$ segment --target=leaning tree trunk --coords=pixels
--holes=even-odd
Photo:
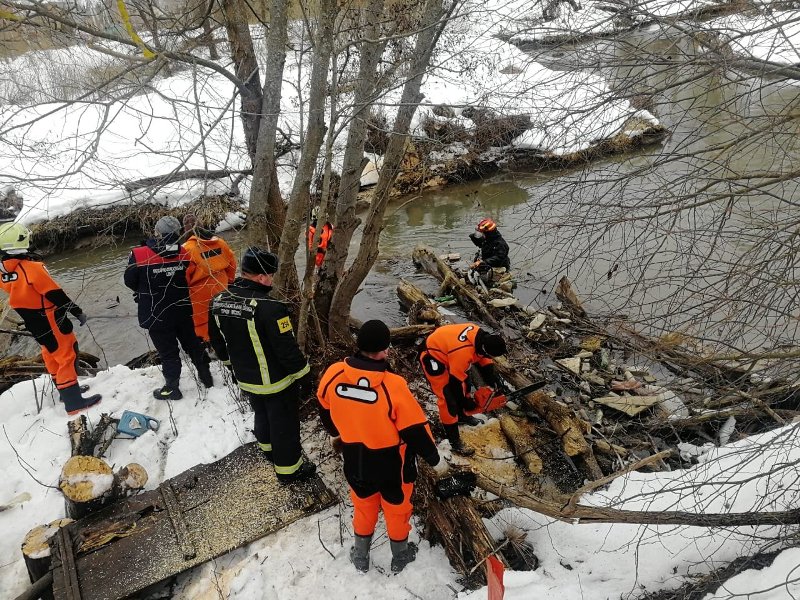
[[[366,113],[374,100],[378,75],[376,69],[385,44],[380,39],[384,8],[384,0],[370,0],[364,11],[365,21],[360,49],[360,63],[349,127],[338,197],[335,212],[334,229],[319,276],[319,281],[316,292],[316,303],[317,313],[326,324],[336,288],[343,272],[353,234],[359,223],[355,213],[355,205],[360,186],[367,126]],[[346,324],[344,329],[340,329],[335,332],[329,328],[328,333],[333,340],[339,339],[347,340]],[[342,337],[333,337],[336,332]]]
[[[298,277],[294,259],[310,207],[310,189],[319,153],[325,137],[326,129],[324,117],[326,94],[327,77],[333,46],[334,23],[338,12],[337,0],[322,0],[318,25],[318,33],[314,45],[314,58],[310,80],[309,103],[309,119],[300,161],[296,172],[278,252],[280,266],[273,285],[283,292],[284,297],[294,297],[299,287]],[[324,221],[316,228],[321,231]]]
[[[448,19],[443,19],[442,0],[427,0],[424,9],[416,41],[413,62],[409,71],[410,75],[404,86],[400,104],[372,200],[358,253],[354,262],[335,289],[329,313],[329,330],[333,338],[345,335],[353,298],[377,259],[379,239],[384,226],[384,216],[391,189],[398,174],[405,152],[411,121],[422,97],[420,91],[423,75],[429,66],[431,54]],[[451,12],[455,6],[455,1],[451,6]]]
[[[222,7],[225,25],[230,44],[231,57],[235,66],[235,76],[245,84],[240,88],[241,111],[240,115],[244,131],[246,147],[252,164],[255,162],[263,96],[258,65],[248,23],[247,12],[241,0],[223,0]]]
[[[253,243],[262,244],[266,241],[270,248],[275,249],[279,246],[286,210],[277,186],[275,155],[275,145],[277,126],[280,110],[281,92],[288,34],[287,22],[288,16],[288,0],[273,0],[270,9],[270,25],[267,40],[267,50],[264,85],[262,90],[261,117],[258,129],[256,152],[253,164],[254,169],[248,217],[248,238]]]

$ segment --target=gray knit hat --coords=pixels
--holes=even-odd
[[[155,226],[155,234],[157,237],[164,238],[171,234],[175,234],[181,232],[181,223],[175,216],[164,216],[158,220]]]

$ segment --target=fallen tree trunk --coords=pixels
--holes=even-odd
[[[433,332],[435,325],[431,324],[412,324],[412,325],[390,328],[390,338],[393,343],[408,342],[416,341],[418,338],[426,336]],[[351,317],[349,321],[349,329],[353,332],[357,332],[364,323],[357,319]]]
[[[500,554],[493,538],[487,531],[482,518],[471,498],[464,496],[457,496],[440,501],[435,494],[435,480],[430,468],[421,464],[417,484],[417,510],[424,516],[426,527],[426,537],[430,539],[430,528],[436,532],[436,538],[442,545],[453,567],[477,586],[486,585],[485,570],[477,568],[489,555],[494,555],[508,568],[505,558]]]
[[[409,311],[409,322],[413,324],[424,323],[440,324],[443,320],[436,304],[432,301],[416,286],[404,279],[401,279],[397,287],[397,294],[401,304]]]
[[[523,463],[531,474],[537,475],[541,473],[543,468],[543,463],[536,451],[536,444],[524,424],[508,414],[504,414],[499,417],[501,428],[514,449],[515,454]]]
[[[772,526],[779,525],[800,524],[800,509],[770,512],[720,513],[701,514],[685,511],[638,511],[600,507],[591,507],[578,504],[566,511],[567,505],[538,498],[519,488],[505,485],[483,475],[477,473],[477,485],[483,489],[512,502],[519,506],[558,520],[574,524],[618,523],[654,525],[680,525],[708,527]]]
[[[545,391],[537,391],[523,397],[523,403],[547,421],[560,437],[564,451],[569,456],[574,457],[579,456],[583,458],[582,465],[586,476],[592,480],[602,478],[603,474],[593,454],[591,446],[584,437],[587,426],[572,410],[554,400]],[[502,377],[518,389],[532,384],[532,381],[514,369],[508,361],[502,357],[497,357],[495,361],[495,367]]]
[[[234,170],[228,169],[211,170],[201,169],[187,169],[187,170],[168,173],[163,175],[144,178],[124,183],[124,188],[127,192],[131,192],[141,189],[157,186],[162,186],[169,183],[191,179],[196,179],[207,180],[218,179],[234,175],[252,175],[253,169]]]
[[[414,264],[419,266],[442,282],[442,287],[449,287],[457,298],[460,304],[466,309],[474,312],[487,324],[499,330],[500,325],[480,298],[477,292],[469,286],[465,285],[455,274],[452,268],[438,257],[432,248],[425,245],[418,245],[413,251],[412,256]]]
[[[39,579],[27,590],[15,598],[14,600],[32,600],[52,598],[52,593],[51,588],[53,581],[53,573],[50,571]]]
[[[390,329],[390,338],[393,343],[414,341],[421,337],[425,337],[434,331],[436,326],[432,324],[416,324],[414,325],[405,326]]]

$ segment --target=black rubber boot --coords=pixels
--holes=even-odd
[[[399,541],[390,540],[390,545],[392,554],[391,569],[392,573],[400,573],[407,565],[415,560],[417,552],[417,545],[407,540]]]
[[[461,424],[471,426],[476,426],[481,424],[481,421],[474,416],[466,415],[462,413],[458,418],[458,424]]]
[[[166,381],[164,386],[158,390],[154,390],[153,394],[154,398],[161,400],[178,400],[183,398],[182,394],[179,388],[179,383],[176,379],[171,381]]]
[[[59,390],[60,398],[64,402],[66,411],[68,415],[73,415],[94,405],[100,402],[103,396],[97,394],[86,397],[82,397],[80,387],[77,383],[69,387]]]
[[[455,454],[467,457],[468,456],[472,456],[475,452],[475,450],[467,446],[462,441],[458,429],[458,424],[453,424],[451,425],[444,425],[445,434],[451,446],[452,450]]]
[[[312,477],[316,474],[316,465],[308,460],[304,460],[300,467],[294,472],[290,474],[283,474],[277,473],[276,475],[279,482],[286,484],[302,481],[304,481]]]
[[[202,367],[198,369],[198,376],[202,384],[208,389],[214,387],[214,381],[212,376],[210,370],[209,366],[207,364]]]
[[[369,555],[372,538],[372,535],[366,536],[361,536],[356,534],[354,538],[354,545],[351,547],[349,555],[350,560],[357,570],[363,572],[367,572],[369,569]]]

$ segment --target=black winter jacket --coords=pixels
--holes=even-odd
[[[309,366],[295,339],[288,309],[284,303],[269,297],[270,288],[248,279],[238,278],[226,290],[214,297],[209,310],[209,331],[210,341],[218,357],[225,363],[230,365],[241,389],[254,394],[265,395],[278,393],[309,373]]]
[[[189,265],[189,255],[185,249],[177,243],[177,235],[174,239],[166,239],[162,241],[150,239],[140,246],[132,249],[124,275],[124,284],[134,291],[134,296],[138,304],[138,318],[140,326],[146,329],[173,321],[178,318],[191,318],[192,311],[185,271]]]
[[[509,248],[507,243],[499,232],[497,230],[484,233],[486,239],[480,248],[481,261],[494,268],[499,268],[504,267],[510,271]]]

